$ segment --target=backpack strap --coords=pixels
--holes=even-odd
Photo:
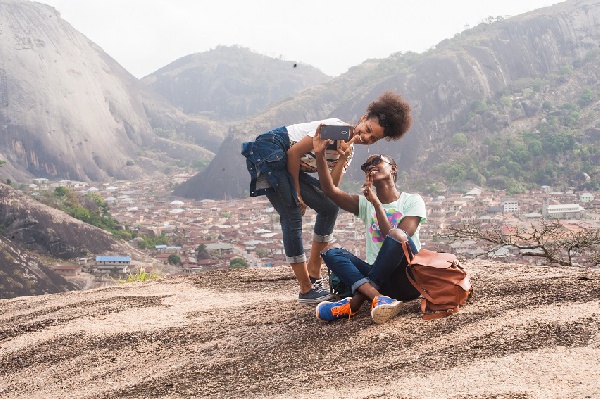
[[[413,254],[409,244],[408,241],[402,241],[402,246],[404,254],[406,259],[409,264],[413,261],[414,257],[414,254]]]
[[[423,320],[428,320],[441,318],[450,316],[458,312],[459,308],[457,307],[450,309],[445,310],[447,311],[440,311],[432,313],[427,313],[427,306],[426,299],[423,299],[421,303],[421,311],[423,315],[423,317],[422,315]]]
[[[431,297],[422,286],[417,283],[410,271],[412,262],[414,260],[414,256],[407,241],[403,241],[402,244],[403,250],[408,261],[408,264],[406,270],[406,275],[409,281],[413,286],[413,287],[419,291],[424,298],[432,302],[433,302]]]

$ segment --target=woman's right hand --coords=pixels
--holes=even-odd
[[[302,199],[300,195],[298,195],[299,204],[301,211],[303,217],[306,211],[307,206]]]

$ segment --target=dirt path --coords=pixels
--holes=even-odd
[[[0,301],[0,397],[5,398],[286,398],[479,398],[600,398],[600,271],[535,267],[479,262],[469,266],[476,292],[472,301],[454,317],[424,322],[418,315],[418,301],[408,302],[399,316],[384,325],[373,324],[366,308],[353,319],[327,323],[317,321],[312,306],[298,305],[295,282],[289,268],[282,267],[210,272],[202,275],[144,283],[136,283],[86,291]]]

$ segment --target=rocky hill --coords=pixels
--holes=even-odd
[[[56,273],[51,269],[38,257],[30,251],[23,249],[19,244],[4,237],[0,236],[0,298],[12,298],[22,296],[30,296],[47,294],[75,290],[75,286]]]
[[[62,212],[42,204],[7,185],[0,183],[0,298],[6,298],[53,293],[76,289],[74,285],[52,271],[48,266],[65,260],[69,260],[89,254],[107,255],[112,254],[122,254],[130,256],[135,260],[152,262],[147,256],[123,241],[117,239],[104,231],[73,218]]]
[[[397,317],[382,325],[373,324],[366,306],[352,319],[326,323],[316,320],[313,306],[298,305],[295,280],[289,267],[240,269],[78,292],[0,300],[0,396],[5,399],[66,397],[71,399],[146,398],[272,398],[437,399],[441,398],[572,399],[600,397],[600,275],[598,269],[537,267],[476,261],[468,265],[476,294],[459,313],[449,318],[425,321],[418,316],[419,301],[408,302]]]
[[[70,259],[82,256],[86,253],[100,254],[113,253],[113,252],[131,254],[132,258],[144,259],[144,255],[120,240],[116,239],[105,231],[75,219],[63,212],[42,204],[7,185],[0,183],[0,229],[1,235],[14,242],[35,251],[40,254],[63,259]]]
[[[331,78],[312,66],[277,59],[261,55],[241,47],[219,46],[215,49],[202,53],[192,54],[177,60],[142,79],[142,83],[146,84],[186,114],[207,116],[214,120],[239,120],[248,118],[257,114],[265,108],[310,87],[324,82]]]
[[[271,59],[238,47],[221,47],[206,53],[187,56],[138,81],[98,47],[74,29],[51,7],[25,0],[0,0],[0,160],[5,160],[1,178],[24,183],[35,176],[79,180],[131,179],[163,172],[171,165],[204,165],[213,160],[207,169],[176,190],[177,195],[196,198],[246,197],[248,180],[239,150],[240,144],[275,126],[335,116],[351,122],[360,118],[366,106],[384,90],[394,90],[406,97],[413,106],[414,125],[402,142],[377,144],[369,151],[386,152],[396,158],[402,170],[398,181],[404,188],[422,191],[454,184],[473,184],[517,191],[537,185],[576,186],[582,181],[570,181],[572,176],[585,176],[586,189],[600,189],[598,136],[600,129],[599,44],[599,0],[570,0],[510,19],[494,18],[443,42],[424,54],[399,53],[383,60],[368,60],[332,81],[310,66]],[[361,180],[359,168],[350,168],[347,180]],[[356,148],[356,158],[365,158],[367,148]]]
[[[241,143],[275,126],[335,116],[348,121],[356,121],[369,103],[385,90],[400,92],[412,105],[414,123],[408,135],[398,143],[379,142],[370,149],[370,153],[385,152],[395,157],[403,173],[398,177],[402,187],[414,182],[469,183],[508,189],[519,185],[546,184],[543,176],[550,176],[551,185],[568,185],[567,177],[579,172],[587,173],[599,187],[598,157],[579,157],[578,145],[590,146],[583,151],[598,155],[600,120],[600,86],[597,78],[600,40],[600,2],[596,0],[569,0],[550,7],[507,19],[500,18],[480,25],[442,42],[424,54],[397,54],[385,60],[371,60],[351,69],[345,74],[319,87],[312,88],[235,127],[209,167],[176,190],[175,194],[196,198],[240,197],[247,195],[248,183],[244,160],[239,154]],[[555,136],[566,133],[574,144],[557,155],[547,148],[535,151],[539,143],[561,141]],[[546,170],[537,175],[521,173],[517,166],[526,164],[525,170],[535,170],[549,159],[558,159],[561,166],[566,165],[566,170]],[[510,148],[511,154],[491,150],[506,148],[506,142],[514,142],[520,148]],[[365,159],[367,148],[356,148],[356,158]],[[214,170],[221,170],[220,181],[227,184],[215,184]],[[351,168],[349,178],[358,178],[359,168]]]
[[[165,67],[155,78],[156,84],[163,88],[181,72],[186,80],[191,70],[198,79],[211,79],[220,87],[194,98],[210,98],[218,102],[208,108],[203,116],[200,107],[193,108],[199,115],[189,115],[176,108],[180,105],[173,96],[174,105],[134,77],[99,47],[73,28],[53,7],[27,0],[0,0],[0,160],[7,161],[2,170],[2,178],[26,183],[33,177],[95,181],[112,178],[133,179],[162,172],[166,166],[183,163],[190,165],[198,160],[207,164],[228,132],[228,126],[218,115],[238,115],[242,102],[248,100],[247,91],[237,90],[239,81],[217,80],[213,72],[199,71],[201,55],[190,56],[195,61],[185,69],[172,66]],[[324,75],[312,68],[304,68],[285,74],[281,70],[289,65],[283,61],[262,57],[262,76],[268,76],[270,94],[249,102],[247,112],[295,92],[324,79]],[[237,60],[251,61],[255,73],[246,79],[254,80],[257,72],[256,56],[238,47],[219,57],[220,66],[233,70]],[[216,95],[219,90],[227,95],[227,101]],[[214,118],[215,105],[220,110]],[[256,88],[257,83],[246,89]]]
[[[0,150],[3,159],[8,161],[5,172],[17,179],[29,173],[39,177],[57,177],[101,180],[111,175],[126,178],[139,175],[137,168],[126,168],[127,161],[135,159],[138,146],[151,146],[154,138],[141,101],[132,96],[138,81],[99,48],[65,22],[53,8],[38,3],[15,0],[3,0],[0,4],[0,23],[2,27],[0,45],[0,123],[1,133]]]

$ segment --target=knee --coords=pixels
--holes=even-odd
[[[326,259],[327,256],[331,255],[330,252],[330,250],[335,248],[340,249],[341,249],[341,247],[338,243],[332,242],[333,243],[328,243],[326,247],[322,249],[320,253],[322,258],[325,259]]]
[[[402,230],[397,228],[392,228],[388,233],[388,235],[401,242],[405,242],[408,241],[408,237],[406,233]]]
[[[337,218],[340,209],[336,204],[331,201],[322,201],[324,202],[320,205],[323,207],[321,210],[322,213],[331,217]]]
[[[332,203],[330,207],[330,211],[331,213],[336,215],[336,217],[339,213],[339,209],[340,210],[339,206],[332,202]]]

